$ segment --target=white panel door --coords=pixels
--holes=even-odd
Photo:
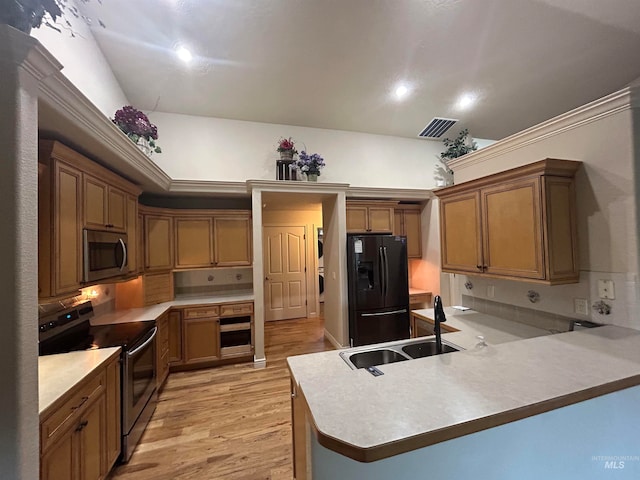
[[[265,273],[265,317],[266,321],[306,317],[307,313],[306,299],[305,246],[305,229],[302,225],[292,227],[264,227],[263,236],[264,267]]]

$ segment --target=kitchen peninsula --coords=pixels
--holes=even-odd
[[[477,331],[448,333],[442,336],[465,351],[378,366],[384,375],[375,377],[363,369],[351,370],[335,351],[288,358],[292,377],[297,478],[342,478],[395,479],[426,478],[427,472],[435,478],[464,478],[482,471],[484,478],[602,478],[605,456],[638,455],[637,431],[640,426],[640,414],[635,406],[640,399],[640,331],[607,325],[586,331],[531,337],[530,331],[518,338],[518,332],[512,331],[501,338],[490,325],[491,317],[472,311],[458,312],[449,308],[445,310],[453,325],[461,318],[460,325],[476,320],[487,344],[476,339]],[[640,466],[638,462],[628,462],[622,478],[637,478]],[[308,428],[300,428],[300,421],[308,422]]]

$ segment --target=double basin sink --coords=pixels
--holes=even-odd
[[[340,352],[340,356],[352,369],[365,368],[430,356],[438,354],[435,339],[419,338],[384,346],[377,345],[360,347],[346,351]],[[462,350],[462,348],[443,340],[442,343],[442,353],[448,353]]]

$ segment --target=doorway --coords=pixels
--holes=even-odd
[[[265,321],[271,321],[307,317],[306,256],[306,226],[264,226],[263,231],[263,245],[265,282],[264,287],[265,309]]]

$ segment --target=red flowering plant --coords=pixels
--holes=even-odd
[[[277,151],[280,152],[292,152],[292,154],[298,153],[297,152],[294,146],[294,142],[290,136],[287,140],[287,138],[281,138],[278,143],[278,146]]]
[[[141,138],[146,139],[153,152],[157,153],[161,153],[161,148],[155,142],[158,138],[157,127],[149,121],[148,117],[142,112],[131,106],[125,106],[116,112],[112,120],[136,145]]]

